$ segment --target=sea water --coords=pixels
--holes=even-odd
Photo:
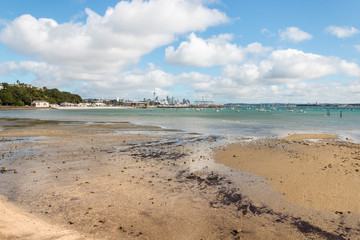
[[[93,108],[89,109],[64,109],[4,111],[0,111],[0,117],[9,118],[26,118],[46,120],[50,120],[98,122],[128,122],[136,124],[158,126],[169,129],[175,129],[182,130],[187,132],[221,136],[231,139],[244,138],[279,137],[283,137],[290,134],[299,133],[322,133],[338,135],[342,139],[356,142],[360,142],[360,109],[333,109],[315,108],[291,109],[282,108],[257,110],[259,109],[233,108],[226,108],[218,109],[206,108],[202,109],[184,108],[127,108],[102,109]],[[342,111],[342,117],[339,116]]]

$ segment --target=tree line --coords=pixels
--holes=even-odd
[[[7,83],[2,83],[3,89],[0,90],[0,105],[19,106],[31,105],[32,102],[36,100],[41,100],[49,102],[51,104],[60,104],[64,102],[77,103],[81,103],[82,99],[79,95],[68,92],[60,91],[57,89],[47,89],[45,86],[43,89],[39,89],[21,85],[20,84],[14,85],[10,85]]]

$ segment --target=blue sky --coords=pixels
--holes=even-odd
[[[127,1],[67,0],[59,1],[37,0],[1,0],[0,15],[0,81],[12,83],[17,81],[75,92],[84,97],[142,99],[151,98],[154,91],[161,97],[171,95],[177,98],[185,97],[194,100],[202,97],[211,98],[217,103],[236,102],[296,102],[300,103],[323,102],[360,103],[360,25],[360,1],[287,1],[243,0],[239,1],[201,0],[141,0]]]

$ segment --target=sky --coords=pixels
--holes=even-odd
[[[0,0],[0,82],[14,83],[18,81],[41,87],[56,88],[78,94],[84,98],[119,98],[136,100],[153,97],[154,91],[161,99],[169,95],[179,99],[187,98],[193,101],[203,98],[219,103],[360,103],[360,0],[335,1],[321,0],[314,1],[262,0],[131,0],[127,1],[111,0],[63,0],[59,1],[39,0]]]

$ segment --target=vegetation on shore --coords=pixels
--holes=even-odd
[[[36,87],[18,82],[19,83],[11,85],[7,83],[0,84],[3,87],[0,91],[0,105],[15,106],[20,106],[31,105],[32,102],[36,100],[41,100],[49,102],[51,104],[60,104],[65,102],[74,103],[81,103],[82,99],[79,95],[61,91],[57,89],[38,88]]]

